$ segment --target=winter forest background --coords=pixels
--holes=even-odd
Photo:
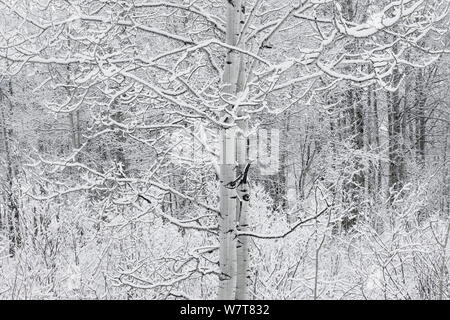
[[[450,169],[450,32],[450,0],[7,0],[0,0],[0,299],[304,299],[450,299]]]

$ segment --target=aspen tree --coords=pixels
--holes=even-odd
[[[236,134],[236,126],[231,126],[233,127],[221,129],[220,142],[220,223],[220,256],[219,260],[220,266],[219,286],[218,299],[225,300],[230,300],[235,298],[236,289],[237,249],[236,216],[237,200],[235,181],[236,177],[236,155],[239,148],[239,154],[243,153],[237,145]],[[224,70],[223,79],[223,90],[224,96],[229,102],[227,111],[232,112],[234,107],[232,102],[236,96],[238,88],[240,61],[240,54],[234,50],[229,49],[227,53]],[[227,20],[226,43],[231,46],[236,46],[240,34],[241,0],[234,0],[232,1],[227,1]],[[224,112],[225,123],[231,123],[232,119]]]

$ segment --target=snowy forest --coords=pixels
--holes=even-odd
[[[219,300],[450,300],[450,0],[0,0],[0,299]]]

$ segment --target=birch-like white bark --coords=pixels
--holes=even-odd
[[[236,141],[235,134],[236,130],[234,127],[221,130],[220,157],[220,217],[219,256],[220,269],[218,299],[223,300],[230,300],[235,299],[236,287],[236,270],[237,266],[236,245],[237,240],[236,225],[236,201],[237,197],[235,188],[230,188],[229,183],[235,180],[236,176]],[[237,86],[239,71],[239,53],[234,50],[229,50],[226,58],[223,79],[223,89],[224,97],[232,101],[237,92]],[[240,31],[240,16],[241,0],[234,0],[232,1],[227,1],[227,20],[226,41],[227,45],[236,46]],[[233,108],[232,103],[228,107]]]
[[[237,239],[237,272],[236,295],[236,300],[248,300],[248,281],[249,277],[248,244],[248,236],[240,235]],[[240,232],[248,232],[248,215],[249,193],[249,188],[246,175],[244,176],[237,188],[238,197],[236,202],[237,210],[237,230]],[[246,119],[238,122],[239,132],[236,139],[237,147],[237,151],[238,175],[246,174],[244,171],[249,159],[247,138],[248,140],[248,124]],[[245,63],[244,56],[241,52],[239,64],[240,63],[237,85],[237,91],[240,92],[244,90],[245,78]],[[244,1],[240,3],[239,28],[245,24],[245,10]],[[244,117],[242,110],[237,110],[238,116]],[[244,50],[244,45],[242,42],[238,44]]]
[[[248,300],[248,286],[249,272],[248,249],[248,236],[243,235],[239,235],[237,241],[237,272],[236,295],[236,300]],[[246,177],[244,175],[243,179],[237,189],[238,196],[236,204],[237,206],[237,210],[238,224],[237,229],[239,233],[244,232],[248,232],[248,215],[249,193],[249,188]],[[247,128],[247,124],[244,123],[239,124],[240,132],[237,137],[237,158],[239,165],[238,174],[244,174],[245,166],[248,160],[247,137],[246,138]]]

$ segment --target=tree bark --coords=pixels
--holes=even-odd
[[[425,107],[426,99],[424,90],[424,83],[423,70],[417,70],[416,107],[416,115],[415,119],[416,135],[416,160],[419,165],[424,165],[425,161],[425,151],[426,129]]]
[[[232,300],[236,298],[237,271],[237,224],[236,217],[238,197],[236,191],[236,185],[234,185],[238,168],[236,168],[237,154],[238,152],[242,158],[242,146],[237,146],[236,131],[236,126],[226,129],[221,129],[220,140],[220,212],[219,227],[220,231],[219,242],[219,259],[220,267],[218,299],[223,300]],[[223,88],[224,98],[229,101],[228,109],[233,110],[233,100],[236,96],[239,87],[240,71],[240,54],[234,50],[229,50],[226,58],[223,77]],[[234,0],[232,1],[227,1],[227,21],[226,44],[236,47],[240,33],[241,10],[242,0]],[[231,123],[232,120],[224,112],[225,122]],[[240,256],[243,252],[243,246],[240,249]],[[246,218],[244,213],[242,218]]]
[[[238,167],[237,174],[242,177],[238,187],[238,197],[236,200],[237,209],[236,207],[238,225],[237,230],[244,233],[248,231],[248,216],[249,194],[248,178],[247,176],[249,167],[248,121],[244,120],[238,122],[239,133],[236,140],[237,146],[237,159]],[[237,236],[237,267],[236,300],[248,300],[248,290],[249,268],[248,253],[249,249],[248,236]],[[244,90],[243,86],[246,81],[245,76],[245,63],[244,56],[241,52],[239,56],[239,73],[237,81],[237,93]],[[239,22],[237,26],[241,34],[245,19],[245,10],[244,1],[241,1],[239,8]],[[242,111],[238,109],[238,116],[244,116]],[[245,49],[243,43],[237,43],[241,48]]]
[[[400,107],[401,102],[399,90],[397,90],[389,94],[388,126],[389,150],[389,190],[395,192],[401,190],[403,181],[404,161],[402,151],[402,115]],[[397,67],[394,71],[394,85],[397,85],[400,80],[400,74]],[[390,203],[393,199],[392,194],[390,194]]]
[[[21,245],[21,238],[19,224],[19,207],[17,199],[14,193],[14,172],[12,154],[10,143],[10,141],[12,134],[12,129],[8,121],[12,116],[12,106],[5,93],[0,90],[0,102],[2,126],[3,146],[5,154],[5,167],[6,177],[5,182],[6,219],[6,223],[8,227],[9,247],[9,255],[14,256],[18,247]],[[12,86],[9,82],[10,94],[12,94]],[[10,114],[7,116],[5,110]],[[6,108],[8,104],[10,108]]]

